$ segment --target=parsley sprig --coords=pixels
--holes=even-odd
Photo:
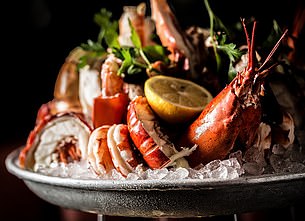
[[[112,13],[108,11],[104,8],[102,8],[99,13],[95,14],[94,19],[95,23],[100,26],[100,31],[98,35],[97,41],[88,40],[87,44],[82,44],[81,47],[85,50],[91,52],[88,56],[101,56],[102,54],[113,53],[117,57],[122,60],[122,64],[118,72],[119,75],[131,75],[143,73],[146,73],[147,70],[152,72],[153,68],[152,63],[159,60],[164,62],[167,65],[169,61],[168,56],[169,53],[167,49],[161,45],[157,44],[143,47],[141,40],[138,34],[129,19],[129,24],[131,31],[131,35],[130,37],[134,47],[126,46],[121,46],[118,39],[118,21],[112,19]],[[86,61],[87,57],[83,57],[83,65]]]
[[[82,57],[80,59],[79,68],[83,67],[88,64],[91,59],[102,58],[106,56],[108,52],[107,53],[107,48],[110,47],[117,47],[119,46],[117,29],[118,31],[118,22],[114,20],[113,22],[112,17],[112,13],[104,8],[102,8],[99,13],[96,13],[93,18],[95,23],[100,27],[100,30],[98,34],[97,41],[94,41],[90,39],[87,42],[80,45],[82,49],[86,51],[88,53]]]
[[[134,47],[127,47],[115,48],[114,52],[117,56],[123,60],[123,64],[119,70],[119,74],[127,73],[128,74],[134,74],[143,72],[144,70],[153,71],[152,62],[159,60],[163,61],[165,63],[169,62],[168,56],[168,52],[166,48],[160,45],[151,45],[143,47],[141,40],[138,34],[135,29],[132,25],[131,21],[129,19],[129,25],[131,29],[131,37],[130,37]]]
[[[204,3],[209,15],[210,21],[210,34],[211,38],[217,66],[217,70],[219,70],[222,62],[221,61],[221,57],[218,52],[218,50],[224,52],[228,57],[230,62],[229,63],[229,70],[228,77],[229,75],[229,80],[232,80],[236,74],[236,73],[233,67],[233,64],[236,60],[237,59],[241,57],[242,53],[239,49],[236,48],[236,44],[232,43],[226,43],[227,39],[227,36],[229,32],[221,20],[215,15],[210,6],[208,2],[208,0],[204,0]]]

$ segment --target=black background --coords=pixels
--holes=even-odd
[[[99,31],[97,26],[93,21],[93,15],[102,8],[112,11],[114,19],[118,19],[122,12],[123,5],[136,5],[141,2],[146,2],[149,8],[149,1],[103,0],[22,0],[6,2],[5,6],[1,5],[1,40],[0,103],[0,124],[1,182],[0,200],[1,214],[0,220],[43,220],[59,220],[58,208],[39,199],[30,192],[21,181],[7,173],[4,168],[4,160],[7,154],[19,145],[25,142],[29,132],[33,129],[38,108],[53,98],[53,91],[56,78],[59,70],[69,52],[75,47],[85,42],[89,39],[95,40]],[[236,23],[242,17],[254,16],[258,21],[258,38],[264,38],[270,29],[272,18],[276,19],[283,27],[291,27],[297,0],[279,2],[274,0],[270,1],[259,0],[255,1],[225,0],[210,0],[210,4],[214,12],[226,24]],[[171,0],[169,2],[182,27],[185,28],[193,24],[209,28],[209,19],[202,0]]]
[[[79,0],[29,0],[25,1],[9,1],[7,6],[1,8],[3,12],[1,21],[2,25],[2,50],[0,98],[1,104],[1,143],[15,139],[24,139],[33,127],[37,111],[41,104],[52,99],[54,86],[58,71],[67,55],[73,48],[90,39],[96,40],[98,28],[93,21],[93,15],[103,7],[113,12],[113,17],[118,19],[121,14],[123,5],[136,5],[143,1],[120,1],[114,0],[110,1],[92,0],[83,1]],[[240,17],[246,17],[255,16],[259,22],[258,28],[263,35],[268,33],[271,19],[275,18],[284,26],[290,26],[296,2],[292,1],[285,3],[274,1],[268,1],[268,5],[262,0],[245,2],[241,1],[213,0],[210,4],[215,14],[222,19],[225,24],[235,23],[239,21]],[[183,0],[168,1],[179,20],[180,25],[184,28],[193,24],[209,27],[209,19],[202,0],[187,1]],[[149,1],[145,1],[149,5]]]

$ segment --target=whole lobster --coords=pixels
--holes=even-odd
[[[195,167],[201,163],[204,164],[216,159],[224,159],[233,148],[237,141],[246,147],[250,147],[255,137],[256,131],[261,121],[262,111],[260,98],[263,94],[263,86],[265,77],[274,65],[266,69],[262,69],[277,49],[281,41],[288,31],[286,30],[260,68],[256,68],[255,45],[254,40],[256,25],[256,21],[254,21],[252,32],[251,41],[243,18],[242,22],[247,40],[248,52],[248,65],[243,71],[239,72],[236,76],[206,107],[196,120],[190,125],[182,136],[180,143],[181,146],[190,146],[197,145],[196,150],[187,158],[191,167]]]

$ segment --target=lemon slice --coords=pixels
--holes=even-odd
[[[154,111],[158,116],[164,120],[169,123],[184,123],[189,121],[197,115],[199,115],[207,104],[211,101],[213,97],[209,91],[203,87],[191,81],[183,79],[161,75],[151,77],[145,81],[144,90],[145,95],[149,104]]]

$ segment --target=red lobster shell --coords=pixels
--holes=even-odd
[[[244,20],[242,20],[247,40],[249,58],[247,67],[243,71],[239,72],[235,78],[209,103],[197,119],[189,126],[184,134],[180,143],[181,146],[191,146],[196,144],[197,148],[188,158],[190,165],[194,167],[202,163],[204,164],[216,159],[224,159],[232,149],[237,140],[238,140],[246,146],[250,146],[254,139],[256,131],[261,121],[261,108],[260,97],[263,91],[263,87],[264,79],[267,74],[274,65],[264,70],[261,69],[271,57],[278,46],[280,42],[287,32],[284,33],[261,67],[257,69],[255,67],[255,58],[254,39],[256,22],[254,22],[251,42],[244,22]]]
[[[179,152],[175,149],[175,147],[173,143],[169,141],[168,137],[164,135],[161,131],[160,127],[156,118],[154,114],[147,101],[146,97],[140,96],[136,96],[130,103],[128,107],[127,118],[127,123],[131,138],[133,142],[140,152],[142,154],[143,158],[150,168],[154,169],[158,169],[164,167],[172,165],[179,167],[189,167],[188,163],[184,157],[190,154],[193,149],[184,149]]]

